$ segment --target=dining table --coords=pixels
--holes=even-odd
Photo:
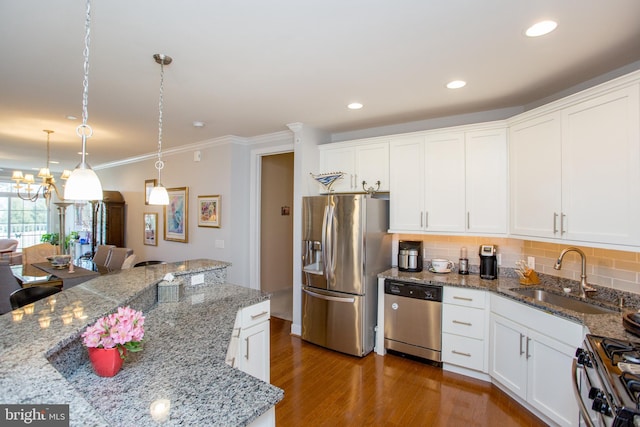
[[[99,271],[94,271],[89,269],[74,265],[73,271],[70,271],[69,267],[60,268],[54,267],[48,262],[44,262],[40,263],[34,263],[30,265],[50,275],[62,280],[64,289],[68,289],[100,275]]]

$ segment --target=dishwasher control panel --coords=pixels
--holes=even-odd
[[[441,302],[442,300],[442,286],[413,283],[402,282],[386,279],[385,282],[385,294],[395,295],[410,298]]]

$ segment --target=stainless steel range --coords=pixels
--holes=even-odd
[[[581,409],[581,425],[614,427],[640,426],[640,341],[633,341],[617,339],[593,335],[586,335],[583,347],[578,349],[573,364],[573,370],[575,390]]]

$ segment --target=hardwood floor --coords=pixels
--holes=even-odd
[[[496,387],[488,383],[445,371],[439,368],[393,355],[381,356],[370,354],[363,358],[349,356],[310,344],[290,334],[291,322],[271,317],[271,382],[284,390],[284,398],[276,407],[277,427],[297,426],[490,426],[545,426],[542,422]]]

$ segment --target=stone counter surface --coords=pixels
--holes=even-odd
[[[33,314],[24,314],[21,320],[15,320],[12,312],[0,316],[0,403],[70,404],[70,422],[72,426],[143,425],[157,425],[150,413],[150,404],[157,399],[168,399],[170,403],[170,417],[163,425],[246,425],[276,404],[283,396],[282,390],[226,365],[224,360],[238,309],[263,301],[269,297],[259,291],[225,283],[227,263],[208,260],[192,260],[181,262],[135,268],[117,273],[104,275],[56,295],[52,298],[38,301]],[[114,378],[102,378],[93,373],[86,351],[79,337],[86,327],[118,307],[128,305],[145,313],[144,350],[127,358],[121,371]],[[158,283],[168,271],[187,284],[192,274],[204,274],[205,285],[185,286],[181,302],[156,304]],[[76,312],[69,324],[64,324],[62,317],[72,315]],[[46,317],[50,323],[44,328]]]
[[[401,272],[396,268],[392,268],[379,274],[377,277],[418,283],[442,285],[486,290],[545,311],[551,314],[577,322],[588,327],[589,333],[614,338],[640,341],[640,337],[627,332],[624,328],[622,322],[623,314],[640,309],[640,295],[592,285],[598,291],[593,298],[588,298],[588,302],[611,309],[618,312],[610,314],[585,314],[565,309],[521,295],[510,290],[519,288],[544,289],[556,293],[563,294],[563,288],[568,287],[572,289],[569,296],[578,299],[578,282],[553,276],[540,274],[540,285],[520,285],[518,277],[512,269],[502,269],[496,280],[485,280],[480,278],[478,274],[460,275],[454,272],[444,274],[432,273],[426,270],[417,273]],[[619,305],[620,297],[623,297],[623,307]]]

